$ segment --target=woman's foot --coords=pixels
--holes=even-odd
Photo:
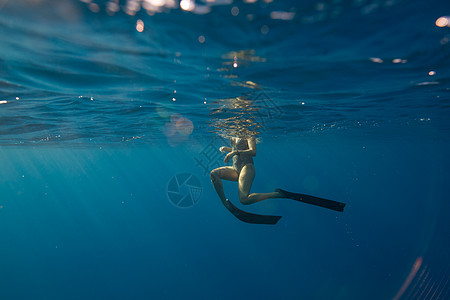
[[[279,198],[288,198],[285,192],[287,192],[279,188],[277,188],[274,190],[276,191],[274,192],[279,194]]]
[[[301,200],[301,195],[299,194],[294,193],[283,190],[279,188],[278,188],[274,191],[280,194],[280,198],[283,198],[297,200]]]

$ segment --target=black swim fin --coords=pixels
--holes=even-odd
[[[237,218],[242,221],[248,223],[257,224],[261,224],[274,225],[278,222],[281,217],[282,216],[263,215],[255,214],[246,212],[241,210],[235,206],[227,199],[223,203],[226,208]]]
[[[289,192],[281,189],[276,189],[275,192],[280,192],[283,196],[283,198],[287,198],[299,201],[305,203],[323,207],[329,209],[341,212],[343,212],[344,208],[346,204],[344,203],[317,197],[303,194]]]

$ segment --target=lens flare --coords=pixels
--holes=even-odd
[[[190,135],[193,131],[194,127],[192,121],[187,118],[183,117],[179,117],[181,118],[178,118],[175,124],[177,132],[182,135],[186,136]]]
[[[144,30],[144,23],[143,21],[139,19],[137,22],[136,26],[136,30],[139,32],[143,32]]]
[[[446,16],[441,16],[443,17],[438,18],[435,23],[436,25],[436,26],[440,27],[444,27],[449,26],[450,18],[450,17]]]

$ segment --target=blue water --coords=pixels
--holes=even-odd
[[[450,27],[443,24],[450,11],[447,1],[380,0],[276,1],[98,1],[2,0],[0,10],[0,299],[449,299],[450,295],[450,186]],[[249,206],[239,204],[236,182],[224,182],[227,197],[240,208],[253,213],[283,216],[276,226],[246,224],[236,219],[222,205],[211,184],[208,171],[224,164],[217,147],[226,145],[228,138],[242,133],[258,138],[253,192],[269,192],[278,187],[347,203],[343,214],[288,200],[269,200]],[[197,180],[193,186],[183,185],[175,192],[173,184],[185,174]],[[187,197],[180,203],[173,197]]]

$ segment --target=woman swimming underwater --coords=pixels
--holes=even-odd
[[[279,216],[258,215],[245,212],[239,209],[230,202],[226,197],[223,188],[222,180],[237,181],[240,202],[245,205],[252,204],[264,200],[274,198],[288,198],[306,203],[320,206],[337,211],[343,211],[345,204],[339,202],[302,194],[288,192],[281,189],[277,189],[273,192],[269,193],[250,193],[251,188],[255,175],[255,169],[252,157],[256,156],[256,140],[253,136],[248,138],[231,138],[231,147],[219,147],[222,153],[228,152],[223,162],[227,163],[232,159],[234,165],[217,168],[211,171],[211,180],[216,191],[223,204],[231,213],[244,222],[262,224],[276,224],[281,217]]]

